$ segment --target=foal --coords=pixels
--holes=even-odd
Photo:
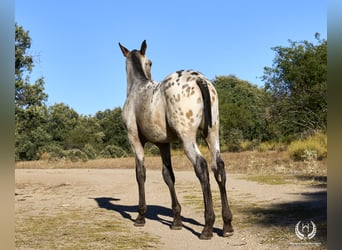
[[[182,229],[181,214],[181,207],[178,201],[174,187],[175,179],[171,163],[170,142],[178,138],[182,142],[185,153],[193,165],[196,175],[201,183],[205,208],[205,225],[199,239],[210,239],[213,234],[213,226],[215,219],[207,163],[199,151],[196,141],[196,135],[199,128],[209,148],[211,156],[211,167],[220,190],[222,207],[223,227],[223,237],[233,235],[233,229],[231,224],[232,216],[228,203],[225,185],[226,176],[224,163],[220,156],[219,139],[219,123],[218,96],[213,84],[199,72],[181,70],[169,75],[160,83],[152,81],[150,72],[152,63],[145,55],[147,44],[143,40],[140,50],[134,50],[130,51],[119,43],[120,48],[126,59],[127,89],[127,97],[123,108],[122,117],[128,131],[128,137],[135,156],[136,170],[136,177],[139,189],[139,214],[135,221],[135,226],[143,226],[145,222],[146,207],[144,186],[146,177],[146,170],[144,164],[144,146],[147,141],[159,146],[163,165],[162,174],[171,194],[173,217],[172,229]]]

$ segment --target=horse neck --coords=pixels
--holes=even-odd
[[[126,63],[127,84],[127,97],[135,89],[146,84],[149,80],[146,75],[146,71],[145,73],[144,70],[147,70],[143,68],[142,63],[143,63],[136,53],[133,53],[130,58],[127,58]]]
[[[127,96],[128,96],[138,87],[145,85],[148,81],[145,77],[138,74],[132,70],[127,72]]]

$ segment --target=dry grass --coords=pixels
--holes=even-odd
[[[83,209],[78,209],[74,208],[62,212],[44,213],[34,216],[26,217],[19,213],[16,214],[15,237],[15,244],[17,249],[158,249],[160,244],[159,237],[142,232],[131,232],[118,216],[113,218],[113,215],[108,213],[108,217],[102,216],[106,211],[96,209],[84,211]]]
[[[321,132],[317,132],[317,133],[303,140],[298,140],[294,141],[289,145],[287,150],[290,157],[295,160],[302,160],[306,161],[314,159],[323,159],[327,158],[327,136],[326,134]]]
[[[265,152],[249,151],[248,152],[232,153],[222,153],[222,157],[225,163],[226,167],[228,173],[236,173],[266,175],[272,174],[277,175],[283,174],[288,175],[301,175],[305,174],[326,176],[327,172],[327,163],[326,159],[313,161],[309,162],[295,161],[290,158],[286,152],[270,151]],[[16,169],[71,169],[75,168],[88,169],[119,169],[134,168],[135,165],[133,156],[127,158],[105,159],[100,159],[85,161],[79,161],[75,162],[69,161],[40,161],[18,162],[16,164]],[[193,170],[190,162],[182,152],[177,151],[172,153],[172,162],[175,170]],[[159,156],[147,156],[145,159],[145,166],[149,169],[161,169],[161,160]],[[205,157],[208,158],[208,154],[207,150],[202,150]]]

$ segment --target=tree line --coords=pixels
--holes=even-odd
[[[241,79],[233,75],[217,76],[212,81],[216,88],[219,96],[220,120],[220,142],[225,150],[236,151],[241,150],[241,141],[252,141],[251,145],[267,141],[274,141],[287,143],[299,138],[303,138],[317,131],[326,131],[327,123],[327,41],[315,34],[316,44],[306,41],[295,42],[289,41],[290,45],[286,47],[278,46],[271,49],[276,53],[271,67],[265,67],[262,79],[266,85],[259,87]],[[74,109],[63,103],[57,103],[51,106],[47,106],[48,95],[44,91],[45,78],[39,78],[32,83],[30,77],[34,64],[33,58],[29,53],[31,42],[30,33],[16,23],[15,34],[15,117],[16,124],[15,133],[15,160],[60,159],[83,160],[99,158],[108,158],[123,157],[131,155],[131,151],[127,136],[127,132],[121,119],[121,108],[107,109],[88,116],[78,114]],[[157,152],[155,147],[148,145],[147,150],[151,153]],[[180,143],[173,143],[174,148],[180,147]]]

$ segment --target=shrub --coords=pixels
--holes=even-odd
[[[82,151],[85,153],[88,159],[95,159],[97,155],[96,156],[96,152],[92,145],[88,144],[86,144],[83,149]]]
[[[156,155],[160,155],[160,151],[158,147],[156,145],[149,143],[148,142],[145,146],[145,150],[144,150],[146,154],[146,155],[150,155],[154,156]]]
[[[232,128],[234,129],[232,129],[230,130],[227,137],[228,138],[227,143],[227,147],[228,151],[233,152],[237,152],[241,151],[241,143],[243,140],[243,135],[241,130]]]
[[[73,162],[80,161],[78,160],[86,161],[88,160],[87,155],[85,153],[78,149],[69,149],[71,150],[66,150],[66,157],[67,159],[72,161]]]
[[[305,161],[306,160],[310,160],[314,157],[319,160],[321,160],[327,157],[327,135],[321,132],[319,132],[303,140],[297,140],[290,143],[287,150],[290,157],[295,160],[301,160]]]
[[[115,158],[126,157],[128,156],[125,150],[118,146],[114,145],[108,145],[100,152],[101,157],[106,158]]]
[[[53,143],[44,146],[40,148],[38,153],[40,161],[41,160],[56,161],[64,158],[68,155],[67,154],[59,144]]]

